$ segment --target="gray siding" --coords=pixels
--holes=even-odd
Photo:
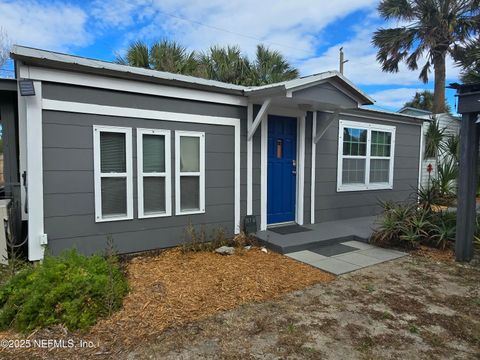
[[[205,225],[208,231],[221,225],[231,232],[234,226],[234,129],[227,126],[197,124],[44,111],[43,116],[43,145],[45,230],[48,235],[50,249],[55,254],[67,248],[75,247],[88,254],[104,250],[108,234],[113,237],[115,246],[120,253],[125,253],[178,245],[183,241],[185,228],[190,221],[196,225]],[[134,220],[99,223],[94,222],[93,130],[92,125],[110,125],[131,127],[134,131],[137,127],[200,131],[206,132],[206,214],[147,219],[137,219],[136,184],[136,134],[133,130],[134,198]],[[336,189],[337,171],[338,122],[331,126],[317,145],[316,155],[315,212],[317,222],[371,215],[379,211],[378,200],[404,200],[410,195],[417,183],[420,126],[414,125],[362,119],[342,115],[342,119],[396,125],[396,134],[394,190],[347,192],[338,193]],[[241,118],[241,221],[246,213],[246,108],[233,106],[199,102],[82,87],[43,83],[43,97],[50,99],[195,114]],[[304,223],[310,223],[310,213],[312,113],[308,112],[306,123],[304,205]],[[260,127],[254,136],[253,145],[253,213],[260,225],[260,159],[261,131]],[[176,193],[172,183],[172,205]],[[258,111],[260,106],[254,106],[254,117]],[[174,175],[174,162],[172,161],[172,175]],[[172,143],[172,160],[174,156],[174,148]]]
[[[234,228],[234,130],[232,126],[211,125],[91,115],[43,111],[43,147],[45,231],[48,235],[50,252],[56,254],[67,248],[75,247],[87,254],[103,251],[106,245],[107,236],[112,235],[117,251],[125,253],[179,245],[184,239],[184,230],[190,221],[195,225],[205,225],[208,232],[222,225],[230,234]],[[206,213],[202,214],[143,219],[137,219],[136,138],[135,128],[154,128],[174,130],[204,131],[206,135]],[[94,223],[93,125],[125,126],[133,128],[134,220]],[[245,132],[246,108],[178,100],[62,85],[44,84],[43,93],[45,98],[119,106],[135,107],[167,111],[241,118],[241,219],[245,213],[246,205],[246,136]],[[174,133],[172,130],[172,180],[175,173],[174,152]],[[175,185],[172,181],[172,201],[175,205]]]
[[[338,138],[338,121],[331,125],[327,131],[317,144],[316,149],[316,171],[315,216],[316,222],[320,222],[364,216],[374,215],[380,212],[379,202],[388,200],[399,201],[407,200],[416,189],[418,182],[420,135],[420,126],[415,124],[407,124],[365,119],[342,115],[340,119],[362,122],[391,125],[396,126],[396,135],[393,189],[389,190],[377,190],[342,192],[337,192],[337,160]],[[311,138],[307,134],[306,149],[311,146]],[[305,199],[305,203],[309,203],[310,199]],[[311,219],[304,218],[306,223]],[[309,174],[308,168],[305,173]]]

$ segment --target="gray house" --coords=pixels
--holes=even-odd
[[[42,259],[46,245],[55,254],[74,246],[87,255],[104,249],[107,236],[111,235],[119,252],[124,253],[175,246],[181,242],[187,224],[204,225],[209,229],[222,226],[232,233],[241,232],[245,215],[255,215],[260,231],[274,225],[296,223],[301,225],[378,214],[378,200],[401,200],[407,198],[418,183],[422,119],[412,116],[365,109],[360,106],[373,104],[373,100],[337,71],[330,71],[285,82],[257,87],[245,87],[192,77],[132,67],[29,48],[16,46],[12,50],[19,86],[33,85],[35,94],[31,96],[18,95],[19,174],[26,173],[26,185],[21,188],[23,219],[28,221],[30,261]]]

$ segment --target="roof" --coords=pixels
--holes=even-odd
[[[111,75],[118,74],[128,75],[125,77],[135,76],[152,81],[157,80],[169,82],[177,82],[202,87],[213,88],[230,92],[236,92],[241,94],[246,87],[232,84],[190,76],[148,69],[130,66],[99,60],[82,57],[38,49],[16,45],[14,45],[11,51],[11,55],[13,59],[26,61],[30,63],[48,65],[55,65],[64,68],[70,68],[78,70],[97,70]]]
[[[424,115],[428,115],[433,113],[432,112],[427,110],[420,109],[413,107],[404,107],[399,110],[398,109],[398,113],[412,112]]]
[[[272,84],[247,88],[244,92],[248,95],[252,95],[264,93],[280,89],[286,91],[294,91],[302,89],[306,87],[313,86],[328,79],[336,78],[342,82],[360,98],[360,102],[365,105],[374,103],[374,99],[372,98],[356,86],[341,73],[333,70],[334,71],[328,71],[291,80]]]
[[[6,91],[17,92],[17,81],[16,79],[4,78],[0,78],[0,91]]]
[[[388,111],[363,107],[359,107],[361,108],[355,109],[350,110],[355,113],[356,112],[363,113],[361,112],[368,113],[386,115],[390,116],[390,117],[399,119],[408,120],[413,120],[419,122],[424,122],[425,118],[413,115],[406,114],[395,112]]]
[[[55,52],[21,46],[13,45],[11,53],[12,58],[32,64],[93,73],[160,83],[165,83],[185,87],[206,89],[213,91],[247,96],[251,96],[281,92],[294,91],[313,86],[330,79],[341,83],[346,88],[354,94],[360,104],[373,104],[374,100],[345,77],[337,71],[328,71],[287,81],[261,86],[254,86],[250,87],[232,84],[191,76],[172,73],[136,67]]]

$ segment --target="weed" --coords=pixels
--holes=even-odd
[[[413,334],[419,334],[419,328],[414,324],[410,324],[408,328],[409,332]]]

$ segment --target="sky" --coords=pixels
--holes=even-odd
[[[433,72],[428,84],[423,84],[418,78],[418,71],[410,71],[402,64],[399,73],[384,73],[375,58],[376,50],[371,43],[372,33],[379,28],[402,25],[393,22],[386,23],[377,13],[378,0],[333,0],[329,1],[299,0],[292,1],[282,0],[109,0],[77,1],[47,0],[0,0],[0,26],[7,33],[11,43],[109,61],[114,61],[117,54],[122,54],[132,41],[143,40],[149,43],[164,38],[177,41],[191,50],[202,51],[213,45],[237,45],[249,56],[253,56],[257,44],[261,43],[284,54],[290,62],[300,70],[302,76],[329,70],[338,70],[339,47],[343,47],[347,61],[344,71],[345,76],[375,99],[377,109],[396,111],[419,90],[426,89],[433,90]],[[447,64],[447,83],[458,81],[459,70],[449,58]],[[455,110],[454,90],[447,90],[447,100]],[[7,70],[11,69],[11,64],[6,64]]]

